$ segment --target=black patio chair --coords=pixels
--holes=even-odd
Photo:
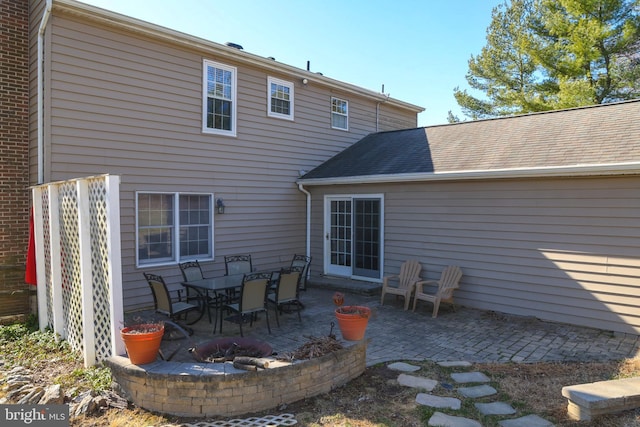
[[[216,323],[217,321],[217,310],[221,309],[224,300],[223,296],[216,293],[210,295],[207,291],[204,295],[196,290],[186,285],[186,301],[189,302],[196,299],[204,310],[206,308],[209,321],[210,324],[212,320],[212,308],[215,312],[213,318]],[[205,279],[203,272],[198,260],[194,260],[181,263],[179,265],[184,281],[187,282]],[[214,322],[214,324],[214,330],[216,327]]]
[[[243,332],[242,325],[247,318],[249,318],[251,327],[258,312],[265,312],[266,320],[269,333],[271,333],[268,314],[267,303],[267,294],[270,281],[272,276],[272,272],[259,272],[253,273],[245,274],[241,287],[239,301],[235,303],[226,304],[224,308],[236,314],[229,317],[227,320],[237,320],[240,326],[240,335],[243,336]],[[222,332],[223,321],[222,314],[224,310],[220,310],[220,332]]]
[[[251,255],[247,254],[241,255],[229,255],[224,257],[225,263],[225,275],[244,274],[253,272],[253,267],[252,262]]]
[[[167,316],[172,320],[177,320],[179,317],[184,316],[186,322],[186,314],[193,311],[200,311],[201,309],[199,305],[194,304],[183,301],[180,298],[176,301],[172,300],[167,286],[162,276],[149,273],[143,273],[151,289],[154,300],[155,310],[156,312]],[[202,317],[200,316],[190,323],[186,324],[193,324]]]
[[[275,291],[267,295],[267,302],[273,304],[275,308],[277,325],[280,326],[279,321],[279,314],[285,311],[285,306],[289,311],[292,307],[297,313],[300,322],[301,318],[300,312],[303,307],[299,300],[299,283],[301,276],[302,267],[294,267],[281,270],[275,284]]]

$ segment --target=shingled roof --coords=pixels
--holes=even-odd
[[[509,117],[370,134],[358,142],[304,175],[298,182],[308,184],[441,179],[456,179],[509,176],[566,175],[640,173],[640,100]]]

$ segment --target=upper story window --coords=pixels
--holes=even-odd
[[[170,193],[137,193],[136,204],[137,266],[167,264],[196,259],[213,259],[213,210],[212,205],[213,195],[207,194]]]
[[[294,88],[293,83],[270,77],[268,77],[268,116],[292,120],[294,119]]]
[[[232,136],[236,135],[236,109],[237,68],[210,61],[204,60],[203,93],[203,132],[215,133]]]
[[[348,101],[333,97],[331,99],[331,126],[335,129],[348,130]]]

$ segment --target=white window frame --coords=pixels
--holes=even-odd
[[[294,120],[294,84],[291,82],[268,76],[267,83],[267,115],[270,117],[289,120]],[[272,84],[283,86],[289,89],[289,108],[290,114],[285,114],[281,113],[272,111],[272,93],[271,88]]]
[[[331,102],[330,106],[331,110],[331,128],[334,129],[348,131],[349,127],[349,104],[348,100],[336,97],[331,97]],[[344,103],[346,107],[346,115],[339,112],[334,111],[334,101],[338,101]],[[345,117],[346,128],[334,126],[334,115],[336,116]]]
[[[135,251],[136,267],[143,267],[169,265],[174,265],[181,262],[197,259],[200,261],[209,261],[214,260],[215,254],[214,234],[215,224],[215,219],[214,215],[215,211],[214,202],[215,198],[213,193],[199,192],[174,192],[152,191],[137,191],[135,194]],[[159,195],[169,195],[173,196],[173,225],[171,226],[173,230],[173,236],[171,243],[173,250],[170,258],[163,258],[159,260],[140,260],[138,247],[140,226],[139,221],[139,195],[152,195],[154,194]],[[194,256],[181,258],[180,251],[180,196],[186,196],[188,195],[207,196],[209,199],[210,222],[211,226],[208,238],[211,251],[211,257],[201,256]]]
[[[203,99],[202,112],[202,132],[205,133],[215,134],[235,137],[237,135],[236,131],[237,127],[237,68],[213,61],[204,59],[203,64],[203,90],[202,95]],[[231,91],[230,98],[221,98],[211,97],[215,99],[225,99],[231,103],[231,129],[229,130],[213,128],[207,126],[208,100],[208,71],[210,67],[216,68],[231,73]]]

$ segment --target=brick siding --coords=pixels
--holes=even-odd
[[[24,268],[28,237],[29,199],[28,164],[29,62],[29,5],[27,0],[0,0],[0,7],[0,317],[26,313],[29,308],[27,287],[24,283]]]

